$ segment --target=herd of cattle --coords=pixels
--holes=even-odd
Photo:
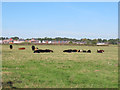
[[[69,52],[67,53],[76,52],[82,52],[91,53],[91,50],[77,50],[75,49],[71,50],[73,49],[69,49],[67,50],[62,51],[65,52]]]
[[[47,49],[44,50],[42,49],[35,48],[35,46],[33,46],[31,47],[34,52],[32,53],[40,53],[49,52],[53,52],[53,50]],[[91,53],[91,50],[77,50],[75,49],[71,50],[73,49],[69,49],[67,50],[62,51],[65,52],[69,53],[76,52],[80,52],[87,53]],[[98,49],[97,52],[98,53],[103,53],[105,51],[103,50]],[[23,47],[21,48],[18,49],[20,50],[24,50],[26,48]],[[14,46],[10,45],[10,49],[14,48],[12,47]]]

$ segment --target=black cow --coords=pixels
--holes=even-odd
[[[79,51],[75,49],[73,50],[71,51],[73,52],[77,52]]]
[[[91,53],[91,50],[88,50],[87,53]]]
[[[73,49],[75,50],[69,49],[67,50],[62,51],[65,52],[69,52],[67,53],[76,52],[79,50]]]
[[[72,49],[67,49],[69,50],[65,50],[62,52],[66,52],[71,53],[72,51]]]
[[[14,48],[12,47],[14,46],[10,45],[10,49]]]
[[[34,53],[40,53],[41,50],[34,50]]]
[[[44,52],[53,52],[53,50],[45,49]]]
[[[86,50],[82,50],[82,52],[88,52]]]
[[[53,52],[53,50],[45,49],[46,50],[39,49],[37,50],[35,50],[34,53],[40,53],[49,52]]]
[[[32,50],[34,51],[35,50],[35,46],[32,46]]]

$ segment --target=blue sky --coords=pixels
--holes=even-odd
[[[90,39],[97,38],[104,38],[108,39],[113,38],[117,38],[118,36],[118,3],[116,2],[55,2],[35,2],[15,2],[3,2],[2,5],[2,36],[9,37],[17,36],[21,38],[35,38],[39,37],[43,38],[44,37],[53,37],[51,38],[58,37],[64,37],[80,39],[83,38],[92,38]]]

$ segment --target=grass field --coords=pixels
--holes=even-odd
[[[47,45],[35,45],[40,49],[51,49],[55,52],[51,53],[34,53],[31,49],[31,45],[13,45],[13,50],[9,50],[9,45],[2,45],[2,76],[3,82],[13,81],[13,86],[19,88],[118,88],[118,47],[116,46],[73,46]],[[61,52],[65,49],[91,49],[93,53],[65,53]],[[99,49],[104,49],[106,53],[97,53],[96,50]],[[27,49],[23,50],[18,50],[19,47],[24,47]],[[6,87],[10,87],[8,86],[3,86]]]

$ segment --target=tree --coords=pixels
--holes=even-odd
[[[5,37],[0,37],[0,40],[5,40]]]
[[[98,38],[98,42],[101,43],[102,43],[102,39]]]
[[[98,41],[97,39],[93,39],[92,42],[93,45],[96,45]]]
[[[118,39],[109,39],[108,42],[110,44],[118,44]]]
[[[70,41],[69,44],[72,44],[74,42]]]
[[[107,39],[103,39],[102,41],[103,43],[107,42]]]
[[[18,37],[10,37],[14,40],[18,40],[20,38]]]

